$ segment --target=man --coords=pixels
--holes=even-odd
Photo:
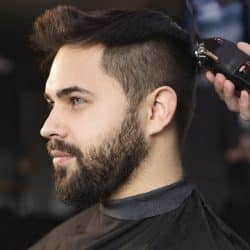
[[[232,82],[225,78],[224,74],[219,74],[219,73],[215,75],[211,72],[207,72],[206,74],[207,78],[213,85],[216,91],[222,100],[224,100],[228,108],[232,111],[239,112],[240,116],[244,120],[250,121],[250,98],[249,94],[247,90],[243,90],[241,91],[239,96],[235,95],[235,88]],[[250,45],[244,42],[239,42],[238,45],[239,49],[240,49],[244,52],[250,55]]]
[[[38,47],[48,53],[48,59],[53,59],[45,89],[45,96],[51,108],[49,115],[41,130],[41,135],[48,139],[48,150],[53,159],[55,174],[55,184],[58,195],[66,203],[85,210],[54,230],[31,249],[189,249],[195,250],[218,249],[250,249],[247,245],[218,219],[210,210],[197,192],[185,181],[180,158],[180,148],[193,111],[194,103],[194,89],[195,65],[190,48],[188,35],[161,13],[149,11],[130,11],[108,10],[84,13],[72,7],[60,6],[46,12],[36,20],[33,40]]]

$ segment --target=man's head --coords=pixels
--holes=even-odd
[[[157,12],[147,11],[120,11],[110,10],[85,13],[71,7],[59,7],[46,12],[36,20],[33,40],[37,46],[48,53],[48,58],[53,60],[46,86],[45,95],[51,107],[50,113],[41,131],[41,135],[49,139],[48,149],[53,158],[55,169],[57,190],[64,201],[77,206],[86,206],[108,197],[120,187],[129,181],[132,174],[143,164],[151,150],[154,138],[163,137],[167,131],[176,136],[179,143],[182,141],[193,109],[194,89],[194,76],[195,68],[187,35],[165,16]]]

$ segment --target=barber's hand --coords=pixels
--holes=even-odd
[[[250,97],[249,93],[245,90],[241,91],[239,96],[235,96],[235,88],[232,82],[226,79],[224,75],[219,73],[215,75],[211,72],[207,72],[206,75],[207,78],[211,83],[222,100],[224,100],[228,108],[232,111],[239,112],[242,119],[250,121]],[[237,44],[239,49],[240,49],[244,52],[250,55],[250,44],[244,42],[240,42]]]

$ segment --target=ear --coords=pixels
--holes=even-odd
[[[149,135],[153,135],[159,133],[170,124],[173,119],[176,110],[177,104],[177,96],[175,91],[169,86],[163,86],[156,89],[148,95],[146,108],[147,108],[147,134]]]

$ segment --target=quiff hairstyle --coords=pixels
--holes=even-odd
[[[31,39],[35,47],[42,51],[46,52],[47,58],[46,62],[49,66],[57,52],[62,46],[67,45],[88,46],[100,44],[104,45],[104,52],[102,60],[102,65],[106,73],[118,79],[128,97],[128,100],[134,105],[138,105],[150,92],[159,87],[166,85],[170,86],[175,90],[178,100],[176,112],[174,118],[175,125],[177,129],[178,137],[180,143],[182,142],[186,131],[189,125],[193,111],[195,91],[195,63],[192,55],[190,39],[187,33],[182,30],[179,26],[171,21],[169,17],[160,12],[145,10],[102,10],[98,11],[84,12],[72,6],[57,6],[56,8],[47,10],[35,20],[34,29]]]

